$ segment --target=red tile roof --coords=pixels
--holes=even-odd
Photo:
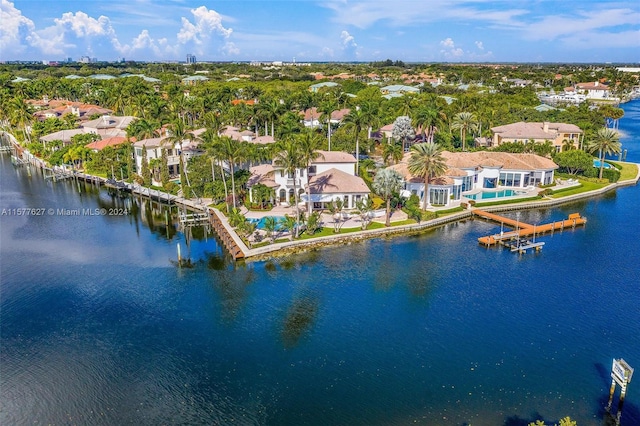
[[[107,147],[114,147],[126,142],[126,137],[115,136],[115,137],[106,138],[99,141],[92,142],[86,145],[86,148],[99,151]],[[135,139],[132,140],[135,141]]]

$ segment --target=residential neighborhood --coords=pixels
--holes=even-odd
[[[495,74],[493,86],[488,78],[463,81],[439,68],[399,73],[364,67],[361,72],[341,72],[283,63],[260,68],[253,64],[234,73],[190,67],[168,84],[149,69],[131,70],[124,73],[98,72],[86,76],[73,73],[49,84],[78,85],[86,94],[64,96],[46,88],[21,101],[23,110],[7,121],[21,127],[29,149],[55,166],[91,173],[155,188],[186,199],[207,200],[227,213],[235,209],[250,216],[269,214],[269,209],[283,209],[299,221],[309,219],[300,213],[325,215],[336,210],[375,217],[394,215],[389,197],[382,194],[376,179],[386,168],[399,182],[392,190],[397,219],[412,217],[419,221],[452,209],[462,209],[490,198],[518,201],[535,198],[566,177],[570,157],[601,154],[596,142],[607,126],[614,126],[620,115],[610,87],[617,84],[601,76],[592,83],[563,84],[566,76],[550,70],[547,80],[523,72],[520,78],[506,77],[500,67],[468,68],[461,70]],[[258,75],[288,68],[306,79],[278,82],[288,90],[263,90],[275,84],[268,79],[261,83],[249,81]],[[552,82],[568,96],[584,96],[588,109],[569,101],[559,107],[557,99],[544,104],[545,82]],[[637,84],[624,83],[626,88],[615,93],[633,94]],[[11,84],[30,87],[32,79],[13,79]],[[598,172],[590,163],[577,171],[592,174]],[[602,169],[598,174],[615,178],[612,171]]]

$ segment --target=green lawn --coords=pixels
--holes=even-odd
[[[573,188],[556,193],[552,194],[551,197],[555,199],[586,192],[599,189],[607,185],[607,184],[591,182],[587,181],[580,180],[581,186]]]
[[[347,228],[341,228],[340,233],[335,233],[333,227],[325,227],[320,231],[312,235],[304,234],[300,236],[299,240],[306,240],[325,236],[340,235],[348,234],[358,232],[362,230],[361,227]],[[401,221],[391,222],[391,227],[412,224],[416,224],[415,220],[409,219]],[[387,227],[383,223],[377,222],[373,222],[368,226],[367,230],[382,229]]]
[[[436,217],[440,217],[447,216],[447,215],[460,212],[465,210],[461,207],[457,207],[453,208],[445,210],[440,210],[436,211]]]
[[[610,161],[613,164],[620,170],[621,174],[620,179],[621,181],[626,180],[634,179],[637,175],[638,171],[638,168],[636,164],[622,163]]]
[[[537,196],[533,197],[530,197],[521,199],[513,200],[506,200],[491,202],[486,202],[478,203],[474,204],[474,207],[481,207],[501,205],[508,204],[514,204],[533,201],[540,200],[541,198]]]

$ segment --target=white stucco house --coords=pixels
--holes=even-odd
[[[276,202],[287,205],[291,203],[295,194],[294,182],[300,196],[300,201],[306,205],[311,202],[315,210],[326,209],[330,203],[338,198],[343,200],[345,209],[355,209],[358,201],[366,199],[369,195],[369,189],[363,180],[355,174],[356,158],[348,153],[337,151],[319,151],[320,157],[313,161],[310,167],[298,169],[292,174],[272,164],[255,166],[250,169],[252,175],[247,184],[249,188],[258,184],[263,184],[273,189],[275,193]],[[250,201],[252,201],[252,193],[250,189]]]
[[[575,93],[585,95],[586,99],[599,100],[606,99],[610,99],[610,90],[608,85],[595,81],[596,82],[576,83],[573,87],[569,87],[565,88],[565,93]]]
[[[444,151],[442,155],[448,168],[444,175],[433,180],[429,187],[429,204],[443,206],[454,206],[465,200],[476,199],[479,193],[508,189],[518,193],[537,193],[536,186],[553,183],[554,173],[558,166],[551,160],[534,154],[519,154],[500,152],[481,151],[475,152],[452,152]],[[412,175],[408,170],[408,164],[411,153],[407,153],[401,162],[391,167],[399,172],[404,177],[406,194],[416,194],[422,202],[425,194],[423,178]]]
[[[194,141],[183,140],[182,143],[178,142],[172,143],[168,141],[168,136],[144,139],[134,142],[134,153],[136,168],[139,174],[142,169],[143,150],[146,150],[147,160],[149,162],[154,159],[161,159],[163,149],[167,154],[167,160],[170,176],[178,176],[180,172],[180,154],[182,153],[185,170],[190,159],[195,156],[202,155],[203,151],[199,147],[199,143]],[[202,133],[206,129],[199,129],[192,133],[197,135]]]

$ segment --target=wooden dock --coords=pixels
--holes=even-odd
[[[587,220],[585,217],[581,217],[579,213],[574,213],[569,215],[568,219],[551,223],[539,225],[532,225],[481,210],[475,209],[472,214],[516,228],[516,231],[502,232],[500,233],[478,238],[479,243],[488,246],[508,241],[513,239],[532,236],[533,238],[537,235],[559,231],[566,229],[573,229],[577,226],[586,224]]]
[[[224,246],[230,253],[234,260],[240,259],[245,257],[245,254],[241,247],[243,245],[242,241],[238,238],[234,231],[229,228],[225,218],[216,209],[212,209],[210,213],[212,224]]]

